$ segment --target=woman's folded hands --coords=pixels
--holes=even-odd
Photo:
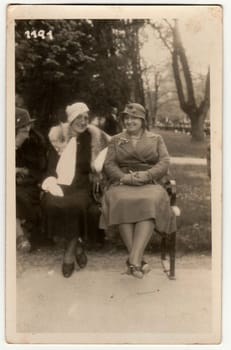
[[[150,177],[150,173],[147,171],[141,171],[133,172],[131,171],[130,173],[126,174],[120,179],[120,183],[123,184],[135,186],[141,186],[145,184],[150,183],[151,178]]]

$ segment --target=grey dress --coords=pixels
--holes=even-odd
[[[160,183],[162,179],[168,172],[170,161],[167,149],[161,136],[145,130],[142,136],[134,147],[125,131],[113,137],[110,143],[104,166],[105,173],[109,179],[110,185],[103,198],[102,206],[101,227],[105,228],[123,223],[133,223],[145,220],[152,219],[155,221],[155,230],[161,233],[169,234],[176,231],[176,223],[175,216],[171,208],[169,197],[166,191]],[[120,180],[123,175],[132,171],[142,171],[149,171],[150,176],[150,180],[145,184],[141,186],[120,185]]]

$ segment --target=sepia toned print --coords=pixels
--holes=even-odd
[[[81,344],[218,344],[221,340],[221,208],[222,38],[222,9],[218,6],[189,6],[43,5],[10,5],[7,14],[7,120],[6,287],[6,341],[17,344],[72,343]]]

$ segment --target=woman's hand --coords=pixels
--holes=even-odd
[[[57,183],[57,179],[54,177],[47,177],[43,182],[41,188],[46,192],[48,192],[55,196],[63,197],[64,195],[62,189]]]
[[[135,172],[134,174],[135,180],[136,178],[137,183],[141,184],[139,185],[145,184],[149,182],[150,182],[151,178],[150,180],[150,174],[146,171],[137,171],[139,172]]]
[[[132,185],[132,174],[128,173],[130,174],[125,174],[120,180],[120,184],[131,185]]]
[[[48,192],[52,194],[54,196],[63,197],[64,195],[62,189],[59,185],[56,184],[56,185],[51,186],[48,190]]]
[[[16,170],[16,184],[19,185],[25,184],[25,176],[29,175],[29,169],[25,167],[17,167]]]
[[[120,183],[123,184],[137,186],[141,186],[149,182],[150,180],[150,176],[148,172],[146,171],[140,171],[136,172],[131,172],[128,174],[126,174],[121,178]]]

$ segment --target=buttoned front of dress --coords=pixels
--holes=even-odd
[[[147,170],[150,172],[153,180],[158,180],[168,172],[170,160],[167,149],[161,136],[145,130],[140,139],[138,139],[135,145],[133,145],[129,136],[126,132],[124,132],[118,135],[114,136],[110,143],[104,167],[105,171],[109,178],[113,178],[114,181],[118,181],[124,174],[130,171]]]

